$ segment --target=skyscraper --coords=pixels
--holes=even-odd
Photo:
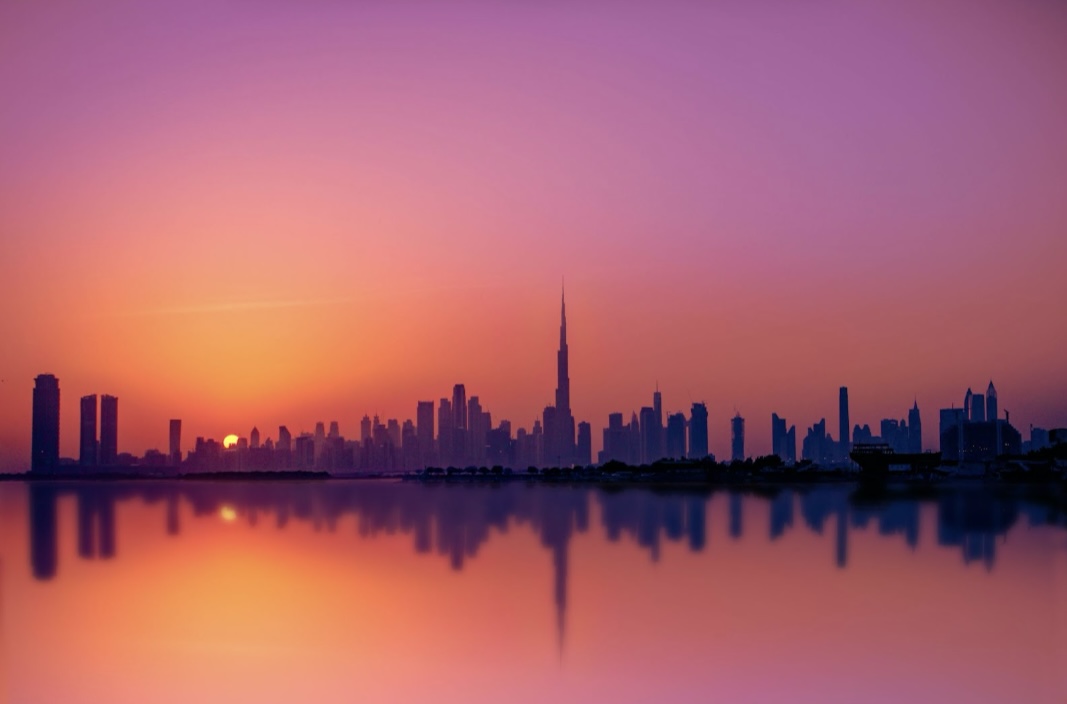
[[[997,393],[992,381],[990,381],[986,393],[986,421],[994,421],[998,420],[998,413],[999,415]]]
[[[745,461],[745,431],[744,427],[745,421],[737,412],[731,421],[732,438],[731,447],[731,459],[734,461]]]
[[[985,399],[982,394],[972,394],[972,403],[970,411],[970,421],[976,423],[985,422],[986,418],[986,410]]]
[[[118,426],[117,397],[104,394],[101,398],[100,412],[101,416],[99,454],[99,464],[109,466],[116,464],[118,453],[118,447],[117,440]]]
[[[922,429],[919,409],[916,400],[913,405],[908,414],[908,451],[911,453],[922,453]]]
[[[434,446],[434,401],[419,401],[417,405],[416,428],[416,436],[419,454],[419,463],[424,467],[433,464]]]
[[[80,444],[79,463],[83,466],[95,466],[97,462],[98,447],[97,432],[97,396],[93,394],[82,397],[80,401]]]
[[[708,425],[708,415],[706,403],[693,403],[691,409],[691,415],[689,423],[689,451],[688,455],[690,459],[702,459],[708,456],[709,452]]]
[[[170,464],[173,466],[179,466],[182,460],[181,447],[181,419],[171,419],[169,429],[169,448]]]
[[[60,399],[58,379],[52,374],[41,374],[36,377],[33,393],[32,414],[31,470],[51,470],[59,465],[59,437]]]
[[[796,446],[795,425],[787,427],[786,420],[772,413],[772,454],[776,455],[784,462],[788,464],[796,463]]]
[[[552,433],[553,437],[551,444],[555,447],[561,465],[573,464],[575,451],[575,424],[570,404],[569,355],[567,340],[565,301],[565,293],[561,291],[561,308],[560,341],[557,357],[557,386],[555,394],[555,412],[553,416],[553,427],[545,426],[546,433]]]
[[[971,414],[973,394],[971,388],[968,388],[965,395],[963,410],[963,420],[968,421],[972,420]]]
[[[250,432],[250,449],[257,449],[260,447],[260,443],[261,439],[260,432],[257,427],[253,427],[253,428]]]
[[[847,387],[841,386],[839,392],[839,434],[840,460],[844,461],[848,459],[849,452],[851,448],[850,437],[850,429],[848,395],[848,391]]]
[[[575,460],[576,464],[583,466],[589,466],[592,462],[591,433],[591,424],[585,421],[578,423],[577,429],[576,455]]]
[[[443,466],[453,462],[453,448],[452,444],[453,440],[453,417],[451,401],[447,398],[441,398],[438,407],[438,460]]]
[[[686,419],[683,412],[673,414],[669,414],[667,418],[666,439],[666,457],[673,459],[685,458],[686,453]]]

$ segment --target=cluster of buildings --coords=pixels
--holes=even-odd
[[[292,434],[285,425],[278,428],[277,439],[263,439],[257,427],[246,437],[229,436],[224,442],[197,437],[193,448],[183,457],[180,419],[170,420],[169,452],[149,451],[142,459],[118,451],[118,398],[103,394],[98,407],[96,394],[81,398],[80,452],[77,461],[59,458],[59,381],[51,374],[38,375],[33,394],[32,471],[49,471],[68,464],[89,468],[114,468],[137,464],[151,468],[180,468],[184,471],[266,471],[270,470],[407,471],[429,467],[549,467],[593,464],[590,423],[576,422],[571,409],[565,298],[562,301],[555,398],[531,427],[514,429],[507,419],[496,424],[477,396],[467,396],[465,384],[455,384],[450,397],[418,402],[415,421],[363,416],[358,439],[343,437],[337,421],[317,423],[314,433]],[[710,460],[707,403],[693,403],[689,413],[665,413],[658,386],[649,405],[632,414],[628,423],[621,412],[609,414],[597,460],[599,464],[616,461],[632,465],[648,464],[667,459]],[[991,381],[985,396],[967,391],[963,408],[941,409],[939,435],[943,462],[983,462],[1067,440],[1067,432],[1032,428],[1030,441],[1024,444],[1018,431],[999,415],[997,393]],[[917,454],[923,451],[922,423],[917,401],[903,419],[882,419],[876,436],[869,425],[850,426],[848,388],[840,387],[838,440],[828,432],[825,418],[811,426],[802,440],[800,460],[822,466],[849,466],[853,447],[874,447],[900,454]],[[798,462],[796,428],[775,412],[771,417],[771,452],[789,466]],[[745,461],[745,419],[737,413],[731,420],[731,461]]]

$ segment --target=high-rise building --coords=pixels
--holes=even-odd
[[[490,426],[488,414],[484,413],[478,396],[471,396],[468,402],[468,452],[469,458],[474,464],[481,465],[485,462],[488,436]]]
[[[339,422],[335,420],[330,422],[329,430],[327,435],[328,439],[337,439],[341,437],[339,429]]]
[[[583,467],[592,464],[591,427],[590,423],[584,421],[577,424],[577,432],[576,452],[575,463]]]
[[[968,388],[965,395],[963,410],[963,421],[968,421],[972,419],[971,414],[973,395],[971,388]]]
[[[288,452],[292,450],[292,437],[290,431],[286,428],[288,427],[283,425],[279,426],[278,439],[276,447],[277,450]]]
[[[673,459],[684,458],[686,455],[686,419],[683,412],[673,414],[669,414],[667,419],[666,438],[666,453],[667,457]]]
[[[986,421],[986,412],[985,399],[982,394],[972,394],[972,405],[970,411],[970,421],[978,423]]]
[[[847,387],[842,386],[839,390],[839,443],[840,449],[839,454],[842,461],[847,460],[851,447],[850,438],[850,429],[849,410],[848,391]]]
[[[98,458],[97,417],[97,396],[93,394],[82,397],[80,401],[80,444],[79,463],[83,466],[96,466]]]
[[[419,463],[424,467],[430,466],[434,460],[434,401],[419,401],[417,405],[416,428],[416,436],[419,454]]]
[[[452,428],[464,430],[468,429],[468,408],[464,384],[455,384],[453,390],[452,405],[453,417]]]
[[[101,398],[100,412],[101,416],[99,454],[99,464],[110,467],[116,463],[118,454],[118,445],[117,441],[118,431],[118,424],[117,397],[104,394]]]
[[[744,419],[737,412],[731,421],[732,440],[731,445],[731,459],[734,461],[743,461],[746,459],[745,452],[745,438]]]
[[[182,460],[181,445],[181,419],[171,419],[169,425],[169,452],[170,464],[173,466],[179,466]]]
[[[967,421],[966,409],[940,409],[939,428],[939,446],[943,461],[958,461],[962,458],[963,446],[963,427]]]
[[[792,464],[796,462],[796,440],[795,425],[787,427],[785,418],[780,418],[775,412],[772,416],[772,454],[777,455],[785,464]]]
[[[32,412],[31,470],[51,470],[59,465],[59,442],[60,396],[58,380],[53,374],[41,374],[36,377],[33,393]]]
[[[922,430],[920,413],[916,400],[908,413],[908,452],[913,453],[921,453],[923,448],[922,439]]]
[[[261,439],[260,432],[257,427],[253,427],[253,428],[250,432],[250,449],[257,449],[260,447],[260,443]]]
[[[994,421],[998,420],[998,404],[997,393],[992,381],[990,381],[986,393],[986,420],[990,421]]]
[[[361,420],[360,427],[360,432],[361,444],[366,445],[372,438],[372,423],[370,417],[365,414]]]
[[[566,323],[565,294],[561,291],[561,308],[560,341],[557,357],[557,385],[555,395],[555,407],[554,420],[552,430],[546,423],[545,432],[552,432],[554,437],[549,443],[555,447],[561,465],[573,465],[575,450],[575,424],[570,403],[569,354]]]
[[[689,450],[688,455],[690,459],[702,459],[708,456],[709,452],[708,425],[708,415],[706,403],[692,403],[691,414],[689,422]]]
[[[441,398],[438,407],[438,459],[441,464],[446,465],[453,463],[454,459],[453,446],[453,414],[451,401],[447,398]]]
[[[641,445],[641,462],[648,465],[661,457],[658,449],[661,432],[655,421],[656,417],[654,407],[642,407],[639,414]]]

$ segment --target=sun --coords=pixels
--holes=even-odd
[[[229,523],[235,521],[237,517],[237,512],[234,507],[227,505],[223,505],[220,509],[219,514],[222,520]]]
[[[230,448],[234,446],[238,443],[238,436],[235,434],[228,434],[223,440],[223,448]]]

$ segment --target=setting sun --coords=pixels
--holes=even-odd
[[[228,449],[234,446],[238,443],[239,437],[235,434],[228,434],[223,440],[223,447]]]
[[[221,519],[226,522],[232,522],[236,520],[237,516],[237,512],[235,508],[229,505],[225,505],[220,508],[219,513]]]

